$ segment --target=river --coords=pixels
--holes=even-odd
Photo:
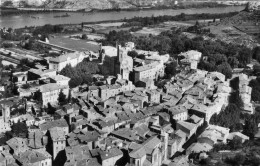
[[[117,12],[107,11],[103,11],[91,13],[68,13],[72,16],[68,17],[63,17],[55,18],[53,17],[59,15],[63,15],[67,12],[58,12],[43,13],[33,14],[34,18],[32,18],[27,14],[16,15],[4,16],[0,16],[0,28],[2,27],[21,28],[27,26],[39,26],[47,24],[72,24],[84,22],[106,21],[107,20],[118,20],[126,18],[141,17],[148,17],[153,15],[155,16],[166,15],[170,15],[174,16],[183,13],[187,14],[206,13],[225,13],[239,11],[243,10],[245,8],[242,6],[230,6],[228,7],[205,8],[179,9],[151,10],[129,11],[121,11]]]

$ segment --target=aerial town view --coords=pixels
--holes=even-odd
[[[260,0],[0,0],[0,166],[260,166]]]

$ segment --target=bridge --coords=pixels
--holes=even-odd
[[[38,40],[35,42],[38,42],[40,44],[51,47],[52,48],[54,48],[62,51],[72,53],[77,51],[75,50],[74,50],[60,46],[53,44],[48,43],[43,41]]]

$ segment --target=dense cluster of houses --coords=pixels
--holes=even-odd
[[[228,104],[228,98],[231,92],[229,84],[224,75],[218,72],[209,72],[200,70],[194,65],[202,56],[196,50],[181,54],[190,62],[182,64],[190,66],[173,77],[161,88],[155,86],[154,81],[164,74],[164,64],[168,61],[167,56],[161,56],[147,52],[147,59],[132,58],[126,54],[130,50],[134,50],[134,43],[127,43],[126,47],[122,48],[105,47],[102,53],[100,65],[104,65],[104,71],[113,76],[93,75],[95,82],[91,85],[83,85],[73,89],[68,86],[70,78],[57,74],[63,66],[71,62],[74,65],[83,60],[71,61],[70,54],[51,60],[50,66],[58,65],[49,69],[31,69],[25,72],[13,73],[13,81],[18,87],[19,97],[1,100],[0,105],[2,112],[0,120],[0,132],[11,131],[11,126],[19,121],[27,123],[29,134],[25,137],[14,137],[7,141],[6,145],[0,146],[0,165],[33,165],[48,166],[62,164],[66,166],[110,166],[119,165],[140,166],[181,165],[181,163],[188,163],[187,155],[193,152],[203,152],[211,150],[214,144],[221,142],[226,143],[236,137],[244,141],[249,138],[238,132],[230,134],[229,129],[207,124],[213,114],[219,114]],[[67,96],[71,95],[75,102],[61,106],[57,106],[57,100],[61,91]],[[39,110],[49,104],[58,109],[51,115]],[[26,113],[12,116],[11,112],[18,108],[24,108]],[[246,95],[249,91],[243,90],[245,84],[241,80],[240,92]],[[194,136],[198,137],[197,142],[190,143]],[[131,81],[130,77],[132,72],[134,76]],[[109,70],[105,70],[107,66],[111,66]]]

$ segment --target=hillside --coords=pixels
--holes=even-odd
[[[47,0],[44,5],[45,7],[58,8],[67,8],[86,9],[115,9],[119,8],[123,9],[126,8],[130,8],[146,6],[156,6],[165,5],[169,5],[174,1],[168,0],[65,0],[59,1]]]
[[[166,5],[170,5],[174,3],[176,1],[168,0],[30,0],[26,1],[22,0],[2,0],[0,1],[1,5],[17,7],[23,7],[27,2],[26,6],[31,6],[49,8],[70,9],[87,9],[85,10],[97,9],[101,10],[108,9],[119,9],[117,8],[123,9],[127,8],[144,7],[148,7]]]

